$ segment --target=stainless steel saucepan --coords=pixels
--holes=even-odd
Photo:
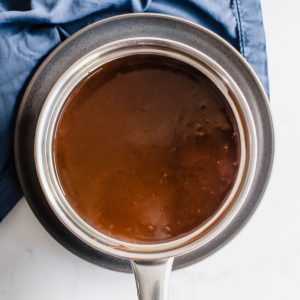
[[[227,241],[239,230],[255,209],[265,189],[272,165],[274,141],[272,123],[267,98],[259,81],[254,72],[236,50],[215,34],[195,24],[173,17],[155,14],[132,14],[115,17],[93,24],[82,30],[66,41],[51,54],[41,66],[33,78],[24,96],[18,116],[15,140],[16,159],[19,176],[27,199],[36,215],[47,229],[59,242],[79,256],[105,267],[122,271],[130,271],[130,263],[135,276],[140,300],[158,300],[167,299],[168,282],[173,262],[175,268],[182,267],[203,258],[217,249]],[[197,230],[185,236],[169,242],[154,244],[137,244],[121,241],[107,236],[90,226],[73,210],[60,186],[55,169],[52,148],[55,126],[68,97],[78,83],[103,64],[118,58],[138,54],[147,54],[173,58],[190,65],[204,73],[220,90],[228,101],[237,122],[240,137],[241,159],[237,177],[233,188],[222,206],[213,217]]]

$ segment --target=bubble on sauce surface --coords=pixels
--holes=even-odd
[[[171,233],[171,227],[169,226],[165,226],[164,229],[166,233]]]
[[[153,231],[154,230],[154,226],[150,225],[149,224],[147,228],[149,231]]]

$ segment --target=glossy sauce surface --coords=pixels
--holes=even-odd
[[[69,97],[57,124],[53,148],[57,173],[62,187],[71,205],[84,220],[92,226],[105,234],[124,241],[142,243],[164,242],[189,233],[200,226],[215,214],[232,188],[238,169],[240,153],[239,136],[232,112],[224,97],[211,81],[199,71],[174,59],[151,55],[142,55],[122,58],[106,64],[82,81]]]

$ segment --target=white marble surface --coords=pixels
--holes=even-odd
[[[277,142],[275,166],[269,187],[259,208],[244,230],[230,243],[220,251],[207,259],[191,267],[172,273],[171,282],[170,299],[174,300],[197,299],[214,300],[225,299],[262,300],[300,299],[299,285],[300,265],[300,207],[299,194],[300,142],[299,128],[300,110],[300,84],[299,80],[300,60],[300,2],[296,0],[277,1],[263,0],[262,4],[268,44],[269,64],[271,87],[271,106],[274,118]],[[67,251],[49,236],[33,215],[23,198],[0,226],[0,300],[40,300],[123,299],[136,299],[135,285],[132,275],[122,274],[99,268],[80,259]]]

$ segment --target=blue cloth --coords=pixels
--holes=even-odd
[[[164,13],[182,17],[203,25],[219,34],[237,48],[255,69],[268,93],[268,81],[264,31],[259,0],[123,0],[0,0],[0,222],[23,194],[17,180],[13,157],[13,134],[14,124],[19,103],[27,84],[37,67],[50,52],[67,37],[88,24],[104,18],[118,14],[136,12],[153,12]]]

